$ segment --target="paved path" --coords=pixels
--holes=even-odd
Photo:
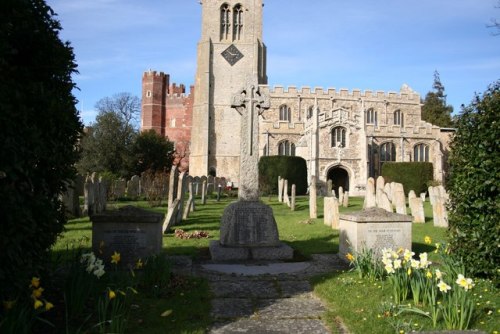
[[[322,319],[326,309],[325,305],[313,295],[311,286],[308,280],[312,276],[337,270],[346,269],[346,265],[334,254],[313,255],[313,260],[309,262],[270,264],[225,265],[207,263],[193,264],[191,273],[208,279],[213,296],[211,315],[215,321],[208,333],[212,334],[227,333],[295,333],[326,334],[330,333]],[[347,333],[340,323],[337,329],[337,333]]]

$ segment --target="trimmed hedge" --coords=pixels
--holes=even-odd
[[[432,163],[426,162],[385,162],[382,167],[382,175],[387,183],[390,182],[395,182],[402,183],[406,193],[413,189],[418,196],[421,192],[426,192],[430,181],[433,181],[433,167]]]
[[[296,184],[296,194],[301,195],[307,193],[307,167],[306,162],[302,157],[288,156],[265,156],[260,158],[259,163],[259,187],[262,194],[278,194],[278,176],[288,180],[289,192],[290,193],[292,184]]]

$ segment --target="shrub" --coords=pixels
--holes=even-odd
[[[75,106],[77,101],[71,92],[75,87],[70,76],[77,71],[72,48],[59,39],[60,23],[53,18],[53,10],[42,0],[9,0],[0,2],[2,21],[0,28],[0,116],[2,127],[0,134],[0,244],[2,248],[0,259],[0,300],[8,300],[17,296],[18,292],[25,288],[25,282],[42,267],[48,252],[66,222],[62,204],[58,197],[64,190],[65,184],[76,176],[74,165],[79,155],[75,148],[82,130],[82,126]]]
[[[382,167],[382,176],[385,178],[386,182],[395,182],[402,183],[405,191],[408,192],[413,189],[417,195],[426,191],[428,186],[433,179],[433,167],[432,163],[426,162],[385,162]]]
[[[500,209],[499,191],[500,187],[500,80],[489,87],[482,97],[477,95],[470,105],[463,108],[457,120],[457,131],[451,144],[449,190],[450,195],[449,234],[449,240],[453,253],[461,259],[472,274],[496,278],[497,282],[500,276],[498,265],[500,261],[500,247],[498,247],[498,237],[500,233],[499,215]]]
[[[259,165],[259,187],[261,191],[266,194],[278,194],[278,176],[288,180],[289,192],[293,183],[296,185],[296,194],[298,195],[305,194],[307,190],[307,169],[306,162],[302,157],[284,156],[266,156],[260,158]]]

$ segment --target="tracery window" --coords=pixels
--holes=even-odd
[[[233,12],[233,41],[236,40],[240,40],[242,35],[243,27],[243,10],[242,5],[238,4],[234,7]]]
[[[295,156],[295,144],[287,140],[283,140],[285,141],[281,141],[278,145],[278,155],[285,156]]]
[[[404,125],[404,117],[403,113],[399,110],[396,110],[394,113],[394,125],[400,125],[402,128]]]
[[[372,108],[368,110],[367,109],[366,116],[366,123],[368,124],[372,124],[377,125],[377,112]]]
[[[429,146],[425,144],[419,144],[414,147],[414,161],[417,162],[428,162],[429,160]]]
[[[231,24],[230,15],[231,11],[229,5],[224,3],[221,7],[220,14],[220,39],[223,40],[227,40],[230,36],[230,28]]]
[[[279,121],[283,121],[290,122],[291,120],[291,108],[286,105],[281,105],[279,111]]]
[[[334,147],[338,147],[340,144],[342,148],[346,147],[346,128],[342,127],[336,127],[332,129],[331,134],[331,146]]]
[[[385,162],[392,161],[396,161],[396,148],[393,142],[388,142],[381,145],[380,144],[379,163],[379,173],[380,175],[382,170],[382,166]]]

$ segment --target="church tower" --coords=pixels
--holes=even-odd
[[[201,0],[202,12],[201,38],[198,44],[196,77],[195,82],[190,160],[190,175],[204,175],[216,173],[217,176],[223,176],[238,184],[239,180],[240,130],[241,115],[231,107],[231,97],[249,82],[267,85],[266,64],[266,48],[262,41],[262,22],[263,0]]]

